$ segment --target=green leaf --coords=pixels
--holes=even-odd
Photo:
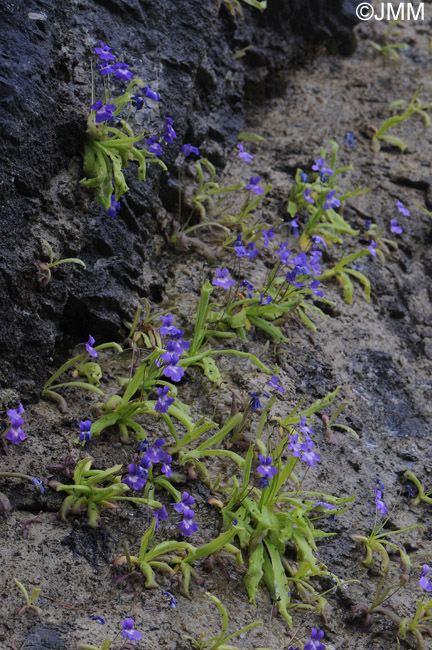
[[[263,553],[264,549],[262,544],[259,544],[249,558],[248,569],[244,580],[250,602],[256,605],[255,599],[258,592],[258,587],[261,581],[263,574]]]
[[[259,317],[248,314],[249,320],[257,327],[258,327],[267,333],[272,339],[276,341],[289,342],[289,339],[282,334],[280,328],[270,323]]]
[[[193,552],[185,558],[185,563],[190,564],[194,562],[198,559],[204,557],[222,549],[225,545],[231,541],[238,531],[238,527],[234,526],[233,525],[231,529],[223,533],[219,534],[219,536],[208,543],[199,547]]]
[[[378,139],[386,141],[396,146],[403,152],[407,149],[407,145],[404,142],[394,136],[382,135]],[[376,134],[373,138],[377,138]]]
[[[201,360],[194,365],[200,366],[203,370],[206,377],[213,383],[220,384],[222,380],[222,378],[216,363],[211,357],[206,357]]]
[[[246,309],[244,308],[229,318],[229,322],[230,326],[234,329],[241,327],[244,327],[246,323],[247,313]]]
[[[284,568],[282,564],[280,555],[276,548],[266,539],[264,542],[270,561],[272,577],[272,584],[268,585],[269,574],[268,567],[265,573],[265,580],[270,591],[277,602],[279,611],[291,627],[292,625],[292,618],[288,613],[287,608],[290,602],[290,594],[288,586],[288,580]]]
[[[267,142],[266,138],[262,137],[255,133],[251,132],[243,132],[238,135],[238,140],[246,141],[259,142]]]
[[[356,270],[348,268],[347,269],[346,267],[345,272],[357,278],[364,286],[366,300],[368,303],[370,302],[371,286],[369,279],[362,273]]]
[[[346,273],[341,271],[336,277],[340,279],[343,289],[346,302],[351,305],[352,303],[352,297],[354,288],[352,283],[349,277]]]
[[[267,0],[243,0],[245,3],[253,7],[259,9],[262,13],[267,7]]]

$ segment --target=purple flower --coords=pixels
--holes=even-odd
[[[409,494],[410,497],[415,497],[415,492],[411,484],[407,484],[407,490]]]
[[[111,194],[111,204],[110,208],[106,211],[106,215],[114,218],[116,217],[116,213],[120,208],[120,202],[116,201],[115,196],[115,194]]]
[[[92,424],[90,420],[86,420],[84,421],[80,421],[79,424],[80,433],[79,440],[80,442],[84,442],[90,441],[92,437],[91,432],[91,428]]]
[[[184,375],[184,370],[180,367],[177,364],[179,360],[179,356],[176,354],[172,354],[167,352],[160,356],[168,365],[163,370],[163,374],[171,379],[176,382],[180,381]]]
[[[321,461],[321,456],[318,454],[312,451],[314,444],[312,440],[308,440],[301,444],[300,448],[303,452],[302,456],[302,460],[304,460],[308,466],[314,466]]]
[[[277,474],[278,474],[278,470],[272,464],[273,461],[271,457],[266,457],[263,455],[259,455],[259,460],[261,464],[257,468],[257,472],[263,475],[264,478],[270,479]]]
[[[384,515],[388,514],[388,509],[386,505],[382,499],[382,491],[375,487],[376,495],[375,501],[377,510],[382,514]]]
[[[169,456],[162,448],[166,442],[164,438],[158,438],[154,443],[148,450],[146,454],[147,460],[153,463],[165,462]]]
[[[404,207],[403,203],[400,201],[396,201],[396,203],[395,204],[399,212],[405,215],[406,216],[410,216],[410,210]]]
[[[299,434],[294,434],[289,436],[290,444],[288,445],[288,449],[289,449],[293,452],[293,456],[301,458],[301,452],[302,454],[301,447],[301,443],[298,442]]]
[[[422,570],[421,576],[419,582],[419,586],[424,589],[428,592],[432,592],[432,584],[428,578],[426,577],[429,572],[431,568],[428,564],[424,564]]]
[[[255,194],[260,195],[264,194],[264,189],[259,186],[261,180],[260,176],[250,177],[248,185],[246,185],[246,189],[250,190],[255,193]]]
[[[291,252],[288,248],[288,243],[286,242],[282,242],[278,250],[276,252],[277,255],[279,255],[280,259],[283,264],[287,264],[291,262],[290,261]]]
[[[259,252],[254,242],[251,242],[247,245],[246,250],[246,257],[253,259],[259,254]]]
[[[173,473],[170,464],[172,462],[172,458],[168,453],[162,465],[161,470],[163,474],[167,477],[169,477],[173,476]]]
[[[159,526],[160,521],[165,521],[168,517],[168,513],[165,506],[163,505],[159,510],[155,511],[154,516],[156,520],[155,530],[157,530]]]
[[[152,463],[147,453],[144,453],[142,458],[140,462],[140,467],[146,470],[150,469],[152,467]]]
[[[261,488],[269,487],[270,483],[268,478],[264,478],[264,477],[260,479],[260,483],[259,484]]]
[[[234,248],[237,257],[246,257],[247,255],[245,246],[243,245],[242,238],[241,234],[239,234],[236,239],[236,242]]]
[[[312,508],[319,507],[325,508],[328,509],[335,509],[336,506],[335,505],[324,502],[318,502],[314,504],[313,503]]]
[[[128,467],[129,473],[125,479],[121,482],[125,484],[129,487],[138,490],[142,489],[145,485],[148,477],[148,473],[145,469],[138,465],[134,464],[130,464]]]
[[[42,482],[42,480],[37,478],[32,477],[31,479],[34,485],[38,488],[39,488],[40,493],[43,494],[45,491]]]
[[[169,144],[172,144],[173,142],[177,137],[172,124],[172,118],[168,117],[165,118],[164,133],[164,137],[165,141]]]
[[[181,148],[181,153],[183,154],[184,158],[188,157],[192,152],[198,156],[199,156],[199,150],[197,147],[193,146],[190,144],[183,144]]]
[[[95,53],[99,55],[100,60],[105,61],[110,61],[115,60],[115,56],[110,52],[112,48],[106,45],[101,41],[99,41],[100,45],[100,47],[95,47],[94,49]]]
[[[104,62],[96,66],[100,68],[101,77],[109,74],[114,74],[116,70],[115,64],[110,63],[106,62]]]
[[[325,645],[320,642],[324,635],[324,633],[322,630],[318,631],[317,629],[313,628],[311,630],[311,640],[306,643],[303,650],[326,650]]]
[[[94,615],[88,615],[88,619],[89,618],[98,622],[102,625],[105,625],[105,620],[101,617]]]
[[[133,629],[134,625],[134,619],[128,618],[121,621],[123,628],[120,635],[133,641],[142,639],[142,636],[139,631]]]
[[[6,437],[11,443],[16,445],[25,440],[26,436],[24,432],[21,427],[24,423],[24,419],[19,416],[25,412],[21,402],[20,401],[17,409],[10,409],[6,412],[11,421],[11,427],[7,433]]]
[[[170,607],[172,608],[176,608],[177,606],[177,605],[176,601],[173,595],[168,591],[164,591],[163,594],[166,597],[170,598]]]
[[[381,491],[383,492],[385,491],[385,487],[383,483],[379,477],[376,478],[376,483]]]
[[[189,508],[195,501],[194,497],[187,492],[183,492],[182,498],[180,502],[176,503],[173,507],[176,512],[180,513]]]
[[[354,134],[351,132],[347,132],[344,141],[343,139],[343,144],[348,143],[348,145],[352,147],[355,145],[354,138]]]
[[[194,515],[195,515],[194,511],[186,507],[183,513],[184,519],[176,526],[185,536],[189,536],[198,531],[199,527],[197,523],[193,520]]]
[[[263,294],[260,294],[260,305],[264,306],[269,304],[272,302],[273,298],[269,295],[265,297],[264,298]]]
[[[142,451],[146,452],[148,448],[149,444],[149,442],[146,437],[143,441],[139,442],[137,449],[138,453],[140,451]]]
[[[92,357],[97,358],[98,354],[94,348],[92,347],[95,342],[95,339],[89,333],[89,339],[87,343],[85,345],[87,351]]]
[[[268,247],[269,245],[270,240],[273,240],[275,235],[274,231],[274,227],[273,227],[268,230],[262,230],[262,234],[264,241],[264,246]]]
[[[104,105],[102,101],[100,100],[91,105],[91,109],[96,111],[95,119],[96,123],[101,123],[109,120],[113,117],[113,113],[117,107],[113,104],[108,104]]]
[[[304,172],[300,172],[300,181],[304,183],[308,182],[308,174]]]
[[[287,223],[289,224],[288,225],[292,227],[294,236],[298,236],[299,234],[298,218],[296,218]]]
[[[376,250],[377,246],[377,242],[376,242],[373,240],[372,239],[371,243],[368,248],[372,256],[375,257],[377,256]]]
[[[254,285],[249,282],[246,280],[244,280],[240,285],[240,287],[246,287],[248,291],[248,295],[249,299],[252,299],[253,297]]]
[[[301,432],[305,434],[307,437],[314,434],[314,430],[307,426],[307,420],[306,416],[302,415],[300,418],[299,428]]]
[[[155,407],[155,411],[162,413],[167,413],[171,404],[173,404],[176,399],[168,396],[169,388],[167,385],[162,388],[155,388],[158,394],[158,398]]]
[[[238,155],[240,158],[247,162],[249,162],[253,160],[254,156],[244,150],[243,144],[239,143],[237,146],[239,152]]]
[[[115,64],[116,71],[115,73],[115,77],[123,81],[128,81],[132,79],[133,77],[133,73],[129,70],[130,66],[128,64],[121,62]]]
[[[320,297],[323,297],[323,291],[317,289],[316,286],[317,288],[320,284],[320,282],[318,279],[314,279],[311,283],[309,287],[309,289],[313,291],[314,294]]]
[[[236,284],[235,280],[229,277],[229,271],[227,268],[219,269],[221,268],[216,268],[217,277],[212,280],[212,285],[221,287],[225,289],[228,289]]]
[[[147,150],[151,153],[153,153],[156,155],[162,155],[163,151],[162,147],[157,141],[156,136],[151,136],[150,138],[146,139],[146,143],[150,145]]]
[[[398,234],[402,234],[403,230],[401,226],[398,225],[398,220],[396,219],[391,219],[390,222],[390,229],[392,233]]]
[[[320,251],[315,248],[311,250],[310,258],[309,261],[309,265],[314,275],[318,275],[322,272],[321,271],[320,259],[322,255],[322,251]]]
[[[293,285],[294,286],[299,289],[304,286],[304,282],[295,282],[296,274],[295,269],[294,271],[288,272],[286,278],[286,282]]]
[[[159,101],[161,97],[160,97],[159,93],[158,93],[148,86],[146,86],[141,89],[144,93],[145,90],[145,97],[146,97],[155,101]]]
[[[327,182],[328,178],[327,177],[324,173],[321,172],[319,175],[320,180],[323,184]]]
[[[264,408],[259,399],[260,395],[257,391],[253,393],[249,394],[251,398],[250,403],[251,408],[255,411],[260,408]],[[263,397],[269,398],[269,395],[262,393]]]
[[[170,313],[165,316],[160,317],[163,321],[163,325],[159,331],[161,335],[169,335],[174,336],[183,334],[182,330],[176,327],[171,325],[173,317]]]
[[[306,188],[302,196],[303,196],[304,200],[310,204],[312,205],[314,204],[314,200],[311,198],[312,188]]]
[[[340,207],[341,203],[339,199],[335,197],[336,191],[335,189],[331,189],[326,196],[326,197],[325,201],[323,205],[324,210],[328,210],[330,208],[336,208]],[[338,193],[338,197],[342,194]]]
[[[312,170],[317,171],[321,173],[331,175],[334,173],[332,169],[328,167],[325,167],[325,160],[324,158],[320,158],[313,161],[316,163],[312,166]]]
[[[182,337],[184,331],[180,330],[180,334],[173,336],[171,340],[167,344],[167,351],[178,355],[182,355],[184,351],[188,350],[190,346],[190,341],[185,341]]]
[[[279,380],[279,376],[274,375],[273,374],[271,378],[267,383],[280,392],[284,392],[284,388],[277,383]]]
[[[316,244],[323,244],[325,248],[326,246],[327,248],[327,244],[325,240],[321,237],[315,234],[311,236],[313,237],[312,238]]]
[[[134,106],[137,110],[141,110],[145,103],[147,108],[149,108],[142,96],[139,93],[132,96],[131,95],[131,100],[132,106]]]
[[[308,265],[307,256],[306,252],[302,252],[296,257],[291,260],[291,263],[295,265],[295,269],[294,270],[296,275],[300,275],[303,274],[308,276],[311,272]]]
[[[364,224],[364,231],[367,232],[369,231],[371,226],[371,222],[370,220],[366,220]]]

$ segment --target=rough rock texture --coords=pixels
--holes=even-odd
[[[53,367],[54,348],[61,350],[86,340],[90,331],[99,342],[118,338],[124,317],[132,315],[141,296],[158,301],[164,281],[153,262],[164,241],[161,231],[167,228],[166,211],[176,206],[176,184],[158,170],[150,170],[146,184],[136,182],[134,173],[127,174],[131,190],[123,199],[119,219],[106,218],[90,193],[78,185],[81,174],[83,140],[91,95],[90,61],[97,39],[102,39],[144,79],[156,80],[163,99],[161,116],[171,115],[179,138],[163,158],[172,170],[182,142],[187,141],[199,146],[202,152],[219,167],[234,144],[242,125],[244,88],[256,87],[249,97],[279,92],[284,85],[280,70],[301,53],[300,39],[293,36],[292,21],[297,31],[311,37],[348,36],[352,23],[343,0],[324,11],[324,2],[274,2],[264,15],[245,6],[244,19],[232,16],[225,5],[212,0],[103,0],[87,1],[18,0],[2,4],[1,19],[4,28],[0,43],[6,55],[0,70],[0,113],[3,211],[0,227],[0,305],[3,316],[0,333],[4,346],[0,385],[18,390],[21,396],[35,396]],[[39,262],[47,259],[42,239],[49,241],[56,255],[81,258],[87,265],[87,270],[72,264],[55,268],[50,284],[42,289],[38,275]],[[234,60],[232,52],[254,43],[244,60]]]

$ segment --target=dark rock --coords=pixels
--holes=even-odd
[[[70,641],[72,629],[70,626],[65,625],[49,626],[38,622],[33,628],[23,645],[21,646],[22,650],[70,650],[73,646],[72,642]]]

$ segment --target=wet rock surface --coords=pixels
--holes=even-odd
[[[319,50],[298,69],[290,66],[280,75],[287,94],[248,109],[244,128],[267,138],[267,143],[249,147],[255,156],[253,170],[275,186],[263,205],[262,218],[289,221],[285,206],[297,166],[307,170],[331,137],[341,144],[347,130],[356,133],[355,148],[341,147],[341,163],[355,168],[343,181],[347,188],[374,186],[374,191],[351,200],[344,215],[351,225],[362,230],[367,219],[376,222],[384,236],[390,237],[389,220],[395,216],[395,201],[400,200],[412,210],[409,218],[397,215],[404,229],[397,248],[384,262],[362,257],[362,269],[372,282],[372,301],[366,304],[360,284],[355,286],[353,305],[348,307],[335,280],[325,283],[325,296],[334,303],[325,310],[326,319],[313,334],[294,319],[287,322],[288,343],[278,345],[275,356],[262,333],[251,330],[247,342],[236,342],[236,348],[252,352],[270,366],[276,362],[285,393],[276,400],[275,415],[286,416],[306,394],[308,404],[341,385],[340,398],[348,403],[335,421],[354,428],[359,441],[343,430],[333,430],[339,444],[329,444],[322,416],[334,413],[335,407],[315,416],[315,441],[323,462],[304,476],[303,488],[340,496],[355,495],[355,501],[345,513],[319,525],[337,536],[318,541],[319,557],[341,579],[359,581],[338,587],[327,596],[326,619],[294,609],[295,626],[303,643],[309,636],[311,626],[324,628],[327,650],[394,650],[397,629],[389,619],[373,614],[371,627],[365,630],[350,608],[372,601],[380,576],[377,563],[369,570],[362,565],[364,551],[349,535],[369,533],[375,521],[375,479],[383,481],[390,514],[385,531],[420,523],[426,526],[396,538],[408,552],[416,552],[408,585],[391,598],[391,607],[401,615],[412,616],[421,591],[418,584],[423,554],[432,553],[430,504],[413,505],[402,473],[411,469],[429,490],[432,486],[430,463],[432,412],[431,250],[430,220],[420,209],[428,204],[431,133],[416,116],[397,128],[396,134],[409,145],[405,155],[386,144],[378,154],[371,151],[370,126],[378,127],[389,115],[388,105],[397,98],[409,99],[422,80],[425,98],[430,96],[429,34],[419,24],[406,25],[401,36],[408,45],[399,66],[377,59],[367,40],[380,38],[380,25],[356,28],[359,50],[348,60]],[[146,638],[136,647],[190,649],[182,634],[211,637],[220,631],[220,616],[209,606],[203,591],[215,593],[229,609],[231,632],[258,619],[266,624],[236,642],[240,648],[266,647],[276,649],[299,645],[275,611],[266,588],[259,591],[256,607],[248,603],[243,581],[245,570],[224,557],[215,566],[197,565],[203,584],[193,584],[191,601],[179,595],[177,580],[158,575],[158,589],[146,589],[139,579],[112,584],[122,573],[111,562],[124,552],[125,542],[137,553],[140,537],[152,519],[147,507],[129,504],[116,514],[104,513],[100,529],[91,532],[81,516],[60,523],[56,514],[63,496],[47,488],[47,495],[35,495],[32,485],[2,480],[1,487],[13,507],[0,515],[3,561],[0,572],[4,595],[0,643],[25,647],[76,647],[77,642],[100,643],[119,632],[119,620],[131,615]],[[78,190],[76,200],[94,216],[84,219],[77,207],[74,222],[61,222],[72,239],[76,224],[82,228],[86,262],[92,260],[108,299],[101,302],[94,276],[75,268],[72,279],[61,267],[49,287],[61,305],[60,312],[36,285],[34,290],[55,323],[60,321],[72,344],[86,339],[89,326],[100,323],[98,332],[105,340],[116,335],[126,312],[125,298],[143,287],[131,255],[151,255],[147,294],[153,311],[172,308],[189,339],[202,280],[212,275],[215,266],[231,266],[233,257],[217,248],[206,231],[199,236],[213,248],[217,263],[211,264],[198,252],[177,252],[166,247],[159,230],[140,209],[148,188],[134,185],[116,222],[96,217],[90,197]],[[62,476],[48,467],[69,453],[80,456],[72,443],[80,420],[91,416],[97,398],[70,388],[65,393],[70,412],[62,415],[53,404],[42,401],[26,408],[27,441],[0,458],[2,470],[18,469],[41,477]],[[196,410],[222,421],[230,412],[233,392],[246,402],[251,391],[263,390],[263,376],[246,361],[226,358],[217,359],[225,382],[216,396],[199,369],[189,369],[179,389]],[[200,482],[184,478],[177,487],[195,494],[200,527],[195,544],[204,544],[220,531],[220,514],[208,504],[209,492]],[[99,468],[135,459],[135,445],[121,445],[114,429],[86,446]],[[43,615],[39,623],[31,612],[15,620],[14,613],[22,603],[13,576],[63,604],[39,600]],[[118,390],[114,377],[127,375],[129,358],[114,369],[109,356],[103,361],[104,390]],[[262,254],[254,262],[246,261],[237,276],[265,278],[270,261]],[[232,464],[216,458],[209,471],[228,486],[233,474]],[[245,178],[251,169],[236,159],[224,172],[228,178]],[[167,433],[162,423],[142,421],[152,440]],[[164,228],[170,214],[161,189],[157,205]],[[167,588],[177,596],[179,606],[173,611],[162,592]],[[134,12],[122,3],[121,20],[132,24]],[[166,522],[164,538],[177,536],[176,523]],[[396,554],[391,556],[391,573],[397,578],[401,567]],[[131,231],[139,237],[132,246],[118,241]],[[341,250],[334,247],[327,254],[326,265],[336,261]],[[336,586],[326,577],[315,585],[322,591]],[[27,540],[22,529],[39,513],[43,523],[31,523]],[[117,273],[123,299],[114,291],[111,275]],[[32,315],[23,297],[22,327]],[[88,619],[89,613],[106,617],[106,627]],[[298,245],[284,224],[280,237]],[[76,148],[75,179],[79,176],[80,147]],[[414,647],[411,639],[399,642],[402,650]],[[33,343],[36,352],[41,344],[34,326]],[[368,245],[366,236],[346,248]],[[89,41],[81,60],[86,61],[93,43]],[[84,128],[85,108],[75,123]],[[151,179],[157,195],[162,180]],[[26,198],[46,202],[45,194]],[[65,186],[61,196],[75,196],[75,187],[70,194]],[[148,227],[148,239],[138,233]],[[126,43],[112,44],[127,51]],[[52,325],[53,342],[58,330]],[[30,373],[29,390],[35,385]]]

